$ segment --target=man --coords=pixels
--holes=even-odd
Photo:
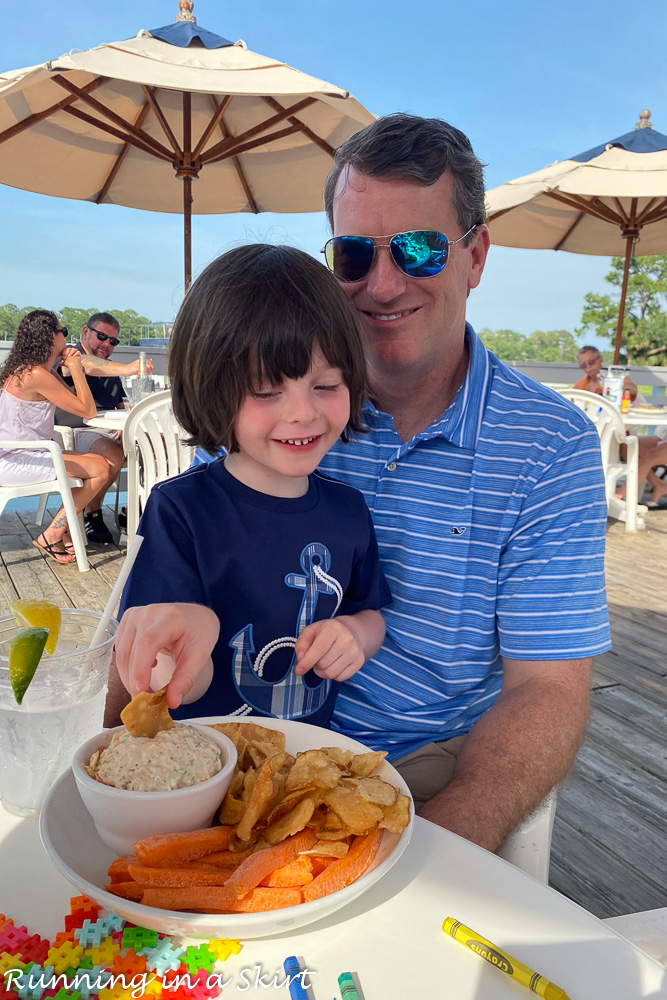
[[[139,374],[139,360],[126,364],[115,363],[108,360],[119,341],[119,323],[111,313],[101,312],[92,315],[82,329],[81,343],[74,345],[84,356],[82,363],[98,412],[117,408],[122,409],[124,392],[120,376],[131,376]],[[109,470],[108,478],[104,486],[85,508],[84,517],[86,536],[89,541],[104,544],[112,542],[112,535],[104,521],[101,508],[107,491],[117,478],[124,461],[124,454],[119,432],[89,428],[72,422],[72,415],[57,408],[55,422],[74,427],[74,444],[77,451],[99,454],[107,461]],[[149,375],[153,370],[153,363],[148,359],[145,366]],[[69,385],[74,385],[70,377],[65,375],[65,380]]]
[[[340,691],[333,726],[367,744],[385,749],[411,785],[421,815],[493,851],[511,829],[566,774],[579,746],[587,713],[592,656],[610,648],[603,571],[606,510],[597,432],[578,409],[499,361],[484,348],[465,318],[467,296],[480,282],[489,246],[482,169],[465,135],[445,122],[394,114],[375,122],[339,148],[325,190],[325,205],[334,235],[325,255],[360,319],[365,339],[371,400],[365,414],[369,434],[333,448],[322,464],[324,471],[362,490],[371,509],[393,602],[384,612],[388,635],[379,653]]]
[[[387,750],[409,783],[421,815],[492,851],[497,849],[513,826],[566,774],[579,746],[587,713],[591,658],[610,647],[603,572],[606,505],[597,431],[580,410],[489,354],[465,320],[467,295],[480,282],[488,250],[482,169],[465,136],[446,122],[396,114],[376,121],[338,149],[324,199],[335,237],[325,254],[363,325],[371,400],[364,410],[367,433],[335,446],[322,463],[324,471],[362,490],[369,504],[393,604],[383,611],[388,636],[380,650],[339,692],[334,727],[374,747]],[[183,614],[158,641],[184,673],[209,655],[212,642]]]

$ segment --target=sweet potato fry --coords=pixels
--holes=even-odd
[[[302,891],[298,888],[274,888],[256,887],[246,896],[236,902],[232,912],[242,912],[246,913],[259,912],[299,905],[303,902]]]
[[[260,850],[252,854],[231,874],[224,887],[226,898],[223,904],[226,910],[234,905],[254,888],[271,872],[288,864],[297,858],[300,852],[313,846],[316,841],[315,834],[310,829],[305,829],[287,838],[277,845]]]
[[[366,871],[376,854],[383,834],[381,830],[377,830],[372,833],[356,837],[352,843],[345,857],[334,861],[308,885],[303,888],[303,897],[306,902],[317,899],[343,888],[355,881]]]
[[[140,840],[134,846],[137,859],[141,865],[146,866],[174,868],[181,862],[196,860],[205,855],[228,848],[231,828],[220,826],[186,832],[162,834]]]
[[[184,887],[162,886],[145,886],[143,891],[142,904],[167,910],[200,912],[209,913],[219,913],[228,912],[227,904],[229,896],[224,886],[188,886]]]
[[[129,864],[136,864],[138,859],[133,855],[125,855],[115,859],[110,865],[107,871],[111,883],[118,883],[127,881],[131,881],[128,871]]]
[[[191,865],[186,868],[166,868],[146,867],[138,865],[129,865],[129,874],[136,882],[143,886],[149,885],[164,886],[216,886],[223,885],[231,873],[231,869],[222,869],[211,866],[206,867]]]
[[[103,887],[106,891],[122,898],[141,902],[145,887],[132,880],[123,882],[114,882]]]
[[[300,887],[313,881],[313,866],[312,859],[301,854],[297,859],[282,867],[273,871],[263,879],[260,885],[264,887],[283,888]]]
[[[241,851],[224,850],[205,855],[197,860],[197,864],[204,864],[222,868],[235,868],[253,852],[252,848]]]

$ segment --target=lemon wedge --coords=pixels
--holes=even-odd
[[[31,627],[18,630],[12,641],[9,650],[9,677],[17,704],[21,704],[26,691],[34,675],[43,653],[49,634],[48,629]]]
[[[55,605],[44,600],[28,599],[22,599],[10,603],[9,608],[19,626],[48,629],[49,634],[45,649],[46,655],[52,655],[56,648],[60,630],[61,616],[60,609]]]

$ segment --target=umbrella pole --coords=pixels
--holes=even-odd
[[[625,258],[620,301],[613,362],[614,365],[618,365],[620,360],[620,353],[625,307],[630,266],[634,241],[636,237],[633,235],[627,237]]]
[[[192,178],[186,175],[183,179],[183,185],[184,201],[183,208],[184,230],[184,293],[188,293],[192,280],[191,243],[191,212],[192,196],[191,192],[192,182]]]

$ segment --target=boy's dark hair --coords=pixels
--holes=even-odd
[[[59,327],[58,318],[54,312],[37,308],[26,314],[19,323],[13,345],[4,363],[0,369],[0,387],[9,376],[16,375],[19,381],[22,375],[27,369],[42,364],[48,360],[53,346],[53,335]]]
[[[304,252],[290,247],[255,243],[229,251],[211,263],[194,283],[177,314],[170,341],[168,368],[175,417],[190,436],[189,442],[213,453],[221,444],[230,452],[238,449],[232,430],[243,398],[264,379],[276,386],[285,378],[299,378],[308,373],[314,349],[318,346],[330,366],[340,368],[350,395],[350,417],[346,430],[362,431],[361,409],[365,392],[365,358],[356,314],[332,274],[324,266]]]
[[[348,167],[368,176],[388,178],[411,177],[426,185],[434,184],[449,168],[453,176],[452,200],[463,234],[475,225],[484,223],[486,217],[483,166],[474,153],[470,141],[464,133],[444,120],[399,113],[383,116],[356,134],[335,150],[333,167],[325,183],[324,194],[325,210],[333,232],[333,210],[334,192],[341,172]],[[465,241],[466,246],[474,237],[471,233]]]

